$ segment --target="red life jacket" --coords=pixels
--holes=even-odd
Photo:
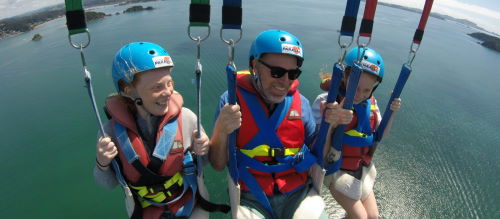
[[[248,72],[240,71],[237,76],[237,81],[238,89],[236,89],[243,120],[237,136],[237,147],[240,149],[251,149],[259,145],[270,145],[271,143],[267,141],[269,139],[253,139],[259,132],[259,128],[255,120],[250,112],[250,108],[242,93],[245,92],[257,97],[259,103],[264,112],[266,117],[271,117],[271,116],[264,102],[253,86],[251,80],[251,76]],[[299,92],[297,91],[298,81],[295,79],[287,95],[292,97],[292,102],[287,112],[285,117],[276,129],[276,133],[284,148],[293,149],[299,149],[304,146],[305,136],[304,125],[302,120],[301,103],[301,98]],[[258,171],[248,167],[250,172],[258,183],[267,196],[273,196],[275,185],[280,192],[285,194],[293,191],[303,185],[307,182],[307,171],[297,172],[294,168],[281,172],[273,173]],[[271,156],[256,156],[252,158],[261,162],[273,162],[274,158]],[[242,180],[238,179],[242,190],[249,190]],[[247,145],[252,141],[255,145]]]
[[[354,171],[359,169],[362,163],[364,165],[369,165],[372,158],[369,154],[370,146],[362,147],[343,144],[342,147],[342,160],[341,169],[350,170]],[[378,115],[379,111],[376,105],[376,99],[372,96],[369,102],[371,106],[365,106],[370,108],[369,115],[362,115],[369,118],[366,122],[369,122],[369,126],[371,129],[371,133],[365,133],[368,134],[373,134],[377,125],[378,121]],[[346,125],[345,130],[346,132],[355,129],[358,125],[359,116],[365,112],[355,112],[352,120],[350,124]]]
[[[118,123],[126,128],[130,141],[135,152],[139,157],[136,163],[129,163],[121,146],[117,145],[122,175],[130,186],[148,186],[160,184],[165,182],[165,180],[177,173],[182,173],[183,168],[184,152],[182,133],[182,117],[181,112],[183,101],[180,94],[173,93],[168,104],[169,109],[167,113],[162,119],[158,127],[156,142],[162,134],[164,125],[177,117],[177,130],[173,146],[168,154],[168,158],[161,163],[155,162],[151,162],[154,158],[148,154],[146,147],[140,138],[134,118],[126,105],[121,98],[115,97],[108,98],[106,102],[107,113],[111,114],[113,124]],[[194,197],[191,190],[188,190],[180,199],[166,206],[155,206],[151,205],[142,209],[142,218],[159,218],[168,209],[173,215],[190,200]],[[164,201],[166,202],[170,201],[178,197],[182,192],[182,186]],[[153,175],[161,177],[145,176],[149,172],[153,172]],[[156,193],[148,193],[148,195],[153,195]],[[141,207],[136,205],[136,209]],[[117,140],[115,143],[119,144]]]

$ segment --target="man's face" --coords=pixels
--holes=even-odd
[[[294,70],[298,68],[297,63],[297,58],[293,56],[284,54],[272,53],[268,53],[261,57],[261,62],[258,60],[253,60],[254,72],[259,75],[262,88],[260,92],[266,102],[273,104],[280,103],[284,100],[294,80],[290,80],[288,75],[289,73],[285,73],[281,78],[275,78],[271,76],[271,69],[265,65],[276,67],[280,67],[289,70]]]

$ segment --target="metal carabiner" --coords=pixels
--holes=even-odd
[[[338,63],[342,65],[345,58],[346,52],[347,54],[347,49],[348,45],[344,44],[340,45],[340,54],[339,58]],[[352,41],[351,42],[352,44]]]
[[[357,57],[356,61],[360,63],[362,62],[360,61],[362,61],[366,51],[366,45],[364,44],[359,45],[358,43]],[[360,51],[362,48],[362,52],[360,56]]]
[[[420,46],[420,44],[415,44],[417,43],[412,42],[410,48],[410,53],[409,51],[408,59],[406,63],[409,66],[411,66],[412,63]],[[417,45],[415,48],[414,45]]]
[[[196,48],[197,46],[196,53],[196,64],[195,69],[197,73],[201,74],[202,70],[201,59],[201,43],[202,39],[198,36],[195,40],[196,44],[197,42]]]
[[[85,82],[89,82],[91,79],[91,75],[87,68],[87,67],[84,55],[83,50],[84,47],[80,47],[80,53],[83,69],[84,78]]]

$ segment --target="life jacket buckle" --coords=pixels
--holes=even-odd
[[[293,160],[293,163],[294,165],[299,163],[304,160],[305,156],[305,153],[304,153],[300,151],[295,155],[295,156]]]
[[[166,190],[163,184],[154,184],[156,185],[152,185],[148,186],[148,190],[150,193],[154,193],[163,192]]]
[[[285,149],[281,148],[270,148],[268,156],[275,158],[273,159],[284,157],[285,155]]]

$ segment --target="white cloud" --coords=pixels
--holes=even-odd
[[[491,9],[484,6],[475,5],[470,3],[465,3],[455,0],[435,0],[433,5],[432,12],[436,12],[442,14],[448,15],[456,18],[460,18],[469,20],[486,29],[500,34],[500,12]],[[383,2],[411,7],[416,8],[423,8],[425,1],[423,0],[407,0],[403,1],[399,0],[380,0]],[[472,1],[470,2],[477,3],[476,1]]]
[[[62,3],[64,3],[64,0],[0,0],[0,19],[17,15],[27,12],[39,9],[45,7]]]

